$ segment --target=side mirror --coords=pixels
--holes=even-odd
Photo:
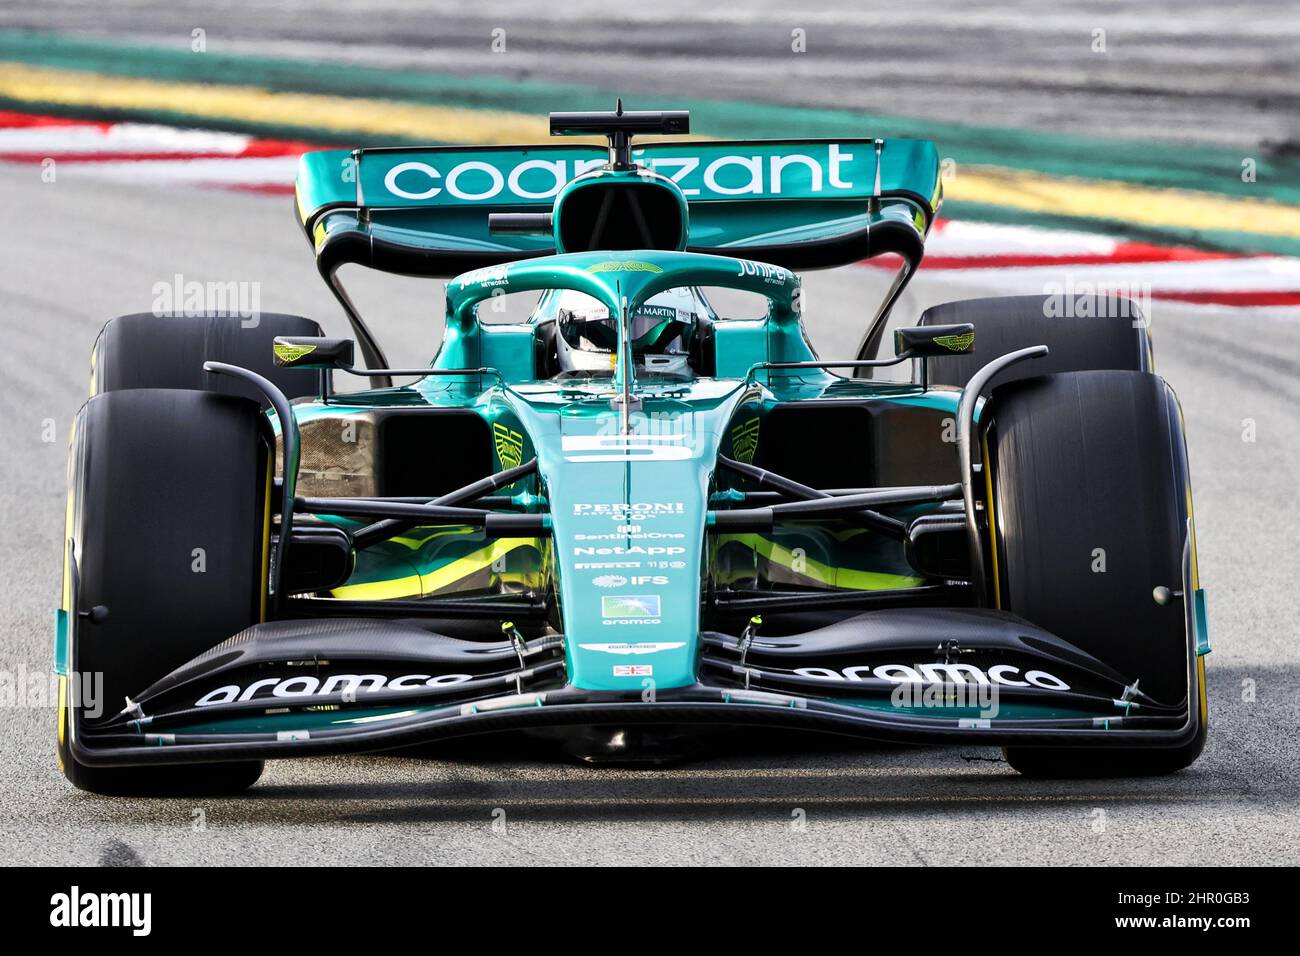
[[[895,331],[895,353],[900,356],[905,353],[914,358],[933,357],[972,353],[975,339],[975,329],[971,323],[946,325],[924,326],[901,328]]]
[[[283,368],[312,369],[348,369],[354,366],[354,343],[351,339],[318,337],[300,337],[278,336],[273,341],[274,365]]]

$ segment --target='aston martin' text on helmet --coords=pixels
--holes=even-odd
[[[687,371],[686,339],[705,309],[695,289],[683,287],[668,290],[651,297],[630,318],[631,343],[634,361],[648,371],[674,373]],[[618,341],[618,319],[599,301],[583,293],[567,290],[560,294],[556,315],[558,334],[556,341],[559,364],[562,371],[599,371],[613,368]]]

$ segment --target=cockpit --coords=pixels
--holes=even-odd
[[[629,318],[631,353],[639,377],[683,378],[714,374],[711,350],[715,313],[698,288],[678,287],[656,294],[640,306]],[[618,320],[602,302],[580,291],[556,289],[542,295],[533,318],[539,345],[539,370],[545,378],[593,378],[613,375],[618,347]]]

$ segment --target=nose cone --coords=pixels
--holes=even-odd
[[[633,416],[631,433],[621,432],[618,413],[605,408],[587,416],[565,416],[558,453],[547,454],[541,464],[551,502],[554,554],[570,683],[580,688],[598,690],[638,690],[693,685],[697,674],[701,578],[709,477],[717,453],[711,442],[692,441],[692,414],[647,402],[644,413]]]

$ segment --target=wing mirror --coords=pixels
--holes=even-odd
[[[949,356],[955,354],[965,354],[973,352],[976,331],[971,323],[911,327],[896,329],[895,334],[895,355],[916,358]]]
[[[278,336],[273,341],[274,364],[278,367],[301,369],[351,369],[354,364],[354,343],[351,339],[319,337]]]

